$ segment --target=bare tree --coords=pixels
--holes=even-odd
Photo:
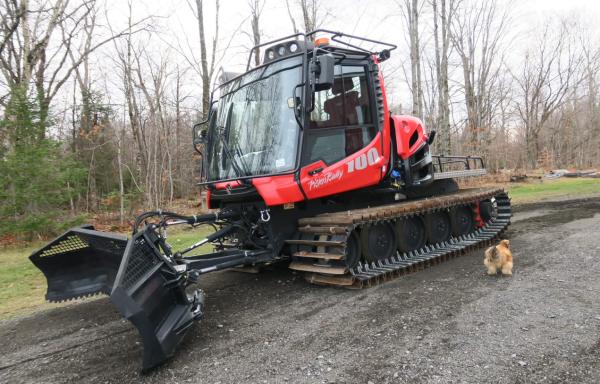
[[[523,124],[527,165],[535,168],[540,151],[539,133],[556,110],[561,107],[568,96],[581,82],[583,78],[579,73],[584,59],[580,49],[576,46],[571,28],[565,20],[561,20],[558,30],[552,39],[551,23],[547,22],[543,32],[525,54],[521,69],[514,75],[520,94],[516,106],[520,118]]]
[[[411,66],[411,82],[412,104],[412,114],[423,119],[423,97],[421,59],[421,47],[419,33],[419,15],[422,11],[422,3],[420,4],[419,0],[404,0],[400,7],[404,16],[408,28]]]
[[[210,67],[208,63],[209,61],[206,44],[206,37],[204,21],[204,11],[203,0],[196,0],[195,16],[197,20],[200,43],[200,72],[202,84],[202,110],[203,116],[207,116],[209,111],[210,95],[210,86],[214,73],[217,44],[219,33],[219,0],[215,0],[215,29],[212,44],[210,59]]]
[[[18,8],[12,7],[7,7],[6,11],[14,13],[6,15],[7,20],[13,20],[13,26],[18,25],[20,30],[14,29],[4,37],[3,46],[0,56],[1,71],[4,77],[9,92],[17,88],[28,88],[35,74],[37,85],[38,97],[43,99],[44,91],[40,87],[48,61],[57,55],[47,56],[46,51],[53,35],[65,13],[68,1],[58,0],[53,4],[41,4],[33,10],[28,0],[23,0]]]
[[[255,46],[260,45],[261,41],[260,22],[260,17],[267,1],[263,0],[249,0],[250,14],[250,20],[251,24],[253,45]],[[256,49],[254,52],[254,60],[256,66],[260,65],[260,50]]]
[[[14,33],[5,45],[5,49],[0,54],[0,68],[9,90],[19,87],[29,88],[32,84],[39,105],[40,113],[40,136],[44,136],[44,129],[48,117],[50,105],[62,87],[71,77],[76,68],[80,66],[92,52],[112,41],[123,36],[126,32],[115,33],[98,41],[91,40],[92,33],[86,33],[85,29],[93,28],[89,23],[96,6],[96,0],[86,0],[74,5],[68,0],[56,0],[52,3],[48,2],[39,2],[32,6],[28,0],[23,0],[18,9],[20,32]],[[74,47],[81,42],[81,39],[87,40],[80,51]],[[147,19],[134,23],[137,27]]]
[[[450,26],[455,10],[456,4],[454,0],[441,0],[438,7],[438,0],[431,0],[433,12],[435,56],[436,79],[438,98],[438,114],[436,127],[438,131],[438,139],[436,143],[437,152],[444,155],[449,155],[451,146],[450,123],[450,103],[449,80],[448,67],[450,43]]]
[[[304,32],[309,32],[320,28],[325,22],[329,16],[329,12],[324,3],[319,0],[294,0],[300,13],[301,24],[304,28]],[[298,30],[293,11],[288,0],[286,0],[286,4],[288,15],[291,21],[294,33],[298,33]]]
[[[502,39],[506,37],[509,19],[508,9],[502,9],[492,0],[484,0],[479,2],[461,3],[462,7],[453,15],[451,27],[451,42],[460,59],[463,75],[463,88],[467,115],[466,124],[467,148],[476,153],[482,153],[482,144],[489,140],[493,111],[490,107],[490,97],[498,82],[499,76],[503,63],[503,52]]]
[[[587,155],[582,161],[585,165],[590,166],[600,164],[600,108],[598,78],[600,71],[600,48],[591,41],[589,32],[582,29],[576,33],[579,37],[579,43],[583,57],[583,71],[582,84],[586,92],[583,115],[585,120],[583,129],[581,130],[584,134],[580,136],[581,144],[582,148],[587,146],[587,150],[580,152]]]
[[[293,30],[293,34],[294,32],[295,34],[299,32],[297,28],[296,23],[291,11],[290,7],[289,0],[286,0],[286,4],[287,12],[291,22]]]
[[[139,53],[135,51],[133,44],[133,38],[132,3],[129,1],[128,32],[124,39],[125,47],[121,50],[115,40],[114,46],[118,57],[118,64],[120,65],[123,88],[129,124],[135,147],[137,147],[136,158],[137,173],[143,181],[149,176],[150,164],[148,157],[148,151],[147,136],[144,131],[144,125],[140,105],[136,91],[135,75],[135,63],[139,61]],[[147,197],[146,201],[151,205],[153,200],[147,188],[145,191]],[[131,177],[135,179],[135,175],[130,171]]]
[[[307,32],[315,30],[319,24],[319,20],[317,19],[318,5],[318,0],[298,0],[302,13],[305,30]]]
[[[27,2],[23,1],[20,3],[16,0],[4,0],[0,5],[0,9],[3,16],[0,20],[0,30],[1,34],[0,39],[0,58],[5,47],[11,40],[12,36],[16,33],[24,13],[26,12],[26,8]]]
[[[74,67],[75,78],[81,94],[81,115],[79,121],[79,125],[74,129],[73,138],[73,147],[77,148],[79,142],[78,137],[87,135],[91,128],[92,100],[92,93],[91,74],[89,62],[89,55],[83,55],[83,59],[80,65]],[[96,23],[97,13],[97,9],[91,9],[89,13],[85,16],[82,29],[83,38],[79,52],[88,52],[92,47]],[[74,47],[68,51],[71,62],[75,63],[77,59],[81,54],[76,55]]]

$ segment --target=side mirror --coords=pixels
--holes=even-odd
[[[205,144],[207,141],[207,125],[204,121],[200,123],[196,124],[193,127],[193,142],[194,146],[201,144]]]
[[[204,157],[203,151],[203,147],[208,141],[208,135],[207,122],[206,121],[195,124],[192,129],[193,137],[193,146],[195,151],[203,157]]]
[[[330,53],[321,55],[312,60],[311,65],[311,69],[313,81],[312,86],[314,91],[321,91],[330,89],[333,85],[334,79],[334,68],[335,60],[334,56]]]

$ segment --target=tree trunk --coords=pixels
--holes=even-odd
[[[450,0],[449,7],[449,11],[447,14],[446,0],[441,0],[441,6],[439,10],[437,4],[438,0],[432,0],[433,11],[435,51],[438,101],[438,112],[437,125],[438,137],[436,141],[436,147],[439,154],[445,155],[449,155],[451,150],[450,120],[449,97],[448,70],[449,29],[450,19],[453,8],[453,1]],[[441,45],[440,42],[440,35],[438,18],[441,22]]]
[[[208,61],[206,45],[206,40],[204,24],[204,19],[203,0],[196,0],[198,28],[200,43],[201,68],[202,90],[202,115],[204,120],[208,116],[210,99],[210,76],[208,68]]]
[[[259,0],[251,0],[250,6],[251,14],[251,22],[253,42],[254,46],[258,46],[261,42],[260,25],[260,16],[262,11],[262,7]],[[260,49],[254,49],[254,56],[255,66],[260,66]]]
[[[118,133],[116,131],[115,134],[117,137],[117,160],[118,164],[119,186],[119,221],[122,226],[124,219],[124,186],[122,168],[122,155],[121,153],[122,141]]]
[[[419,7],[418,0],[411,0],[405,2],[408,22],[410,42],[411,77],[412,105],[412,114],[422,119],[423,117],[423,93],[421,79],[420,44],[419,39],[419,23],[418,19],[419,15]]]

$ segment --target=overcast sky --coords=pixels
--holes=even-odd
[[[390,102],[408,105],[411,97],[400,64],[408,61],[406,26],[398,4],[402,0],[327,0],[321,13],[328,13],[323,27],[393,43],[399,46],[384,69]],[[180,54],[183,50],[188,57],[192,51],[199,56],[197,23],[189,4],[196,0],[133,0],[134,20],[150,15],[157,16],[153,24],[158,34],[141,43],[159,57],[168,57],[172,63],[182,62],[183,66],[188,65]],[[592,35],[597,35],[600,30],[596,25],[600,17],[600,1],[586,0],[524,0],[518,1],[498,0],[499,5],[510,8],[512,24],[509,38],[510,52],[513,61],[522,53],[537,26],[549,15],[574,15],[590,28]],[[221,0],[220,31],[219,46],[221,50],[230,43],[224,60],[220,64],[227,70],[241,71],[245,66],[251,45],[248,1],[244,0]],[[284,0],[266,0],[266,6],[261,16],[260,27],[265,40],[281,37],[293,32]],[[123,0],[108,0],[107,7],[112,26],[117,29],[126,25],[127,5]],[[109,87],[118,88],[120,82],[118,78],[111,80],[115,75],[114,66],[99,55],[96,59],[96,70],[102,72],[101,78],[109,83]],[[186,91],[191,95],[189,108],[194,109],[200,97],[200,84],[197,76],[189,75]],[[211,35],[214,30],[214,0],[205,0],[206,33]],[[111,98],[111,102],[120,103],[118,91]],[[301,20],[296,9],[297,25],[301,29]],[[110,55],[110,47],[106,47],[101,54]],[[427,14],[421,17],[427,21]]]

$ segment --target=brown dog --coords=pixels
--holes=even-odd
[[[499,271],[501,271],[503,275],[512,275],[513,261],[512,253],[509,247],[509,240],[501,240],[497,246],[490,247],[485,251],[484,264],[487,268],[487,275],[495,275]]]

